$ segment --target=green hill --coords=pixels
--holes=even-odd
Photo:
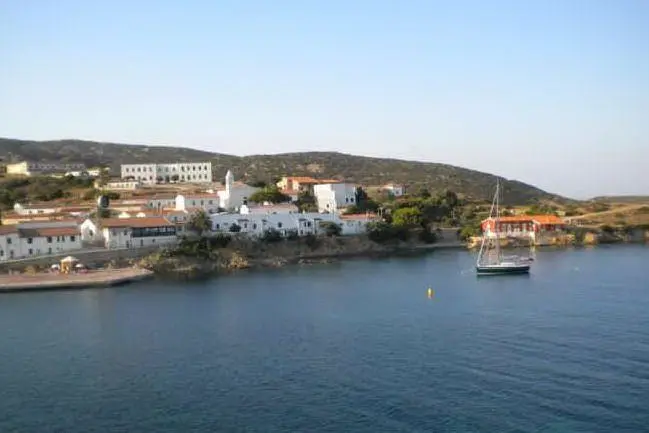
[[[306,175],[318,178],[335,178],[366,185],[380,185],[390,182],[407,184],[411,191],[424,186],[434,191],[450,189],[473,199],[490,200],[495,186],[496,176],[486,173],[445,164],[357,156],[334,152],[312,152],[243,156],[227,155],[179,147],[133,145],[75,140],[34,141],[0,138],[0,157],[8,163],[23,160],[69,162],[81,162],[89,166],[110,166],[117,174],[121,163],[140,163],[212,160],[214,177],[221,179],[230,168],[237,178],[268,181],[282,175]],[[518,204],[542,201],[565,202],[569,200],[516,180],[506,180],[504,184],[504,202]]]

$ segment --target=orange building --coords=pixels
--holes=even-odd
[[[503,236],[508,237],[528,237],[532,234],[536,234],[546,232],[555,232],[565,230],[566,224],[562,219],[554,215],[534,215],[530,216],[524,215],[519,216],[508,216],[500,217],[497,231]],[[496,233],[496,223],[495,218],[490,217],[482,221],[481,226],[482,232],[488,237],[495,237]]]

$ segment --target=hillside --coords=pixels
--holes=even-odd
[[[629,203],[627,204],[639,203],[644,204],[649,203],[649,196],[622,195],[620,196],[601,196],[592,198],[590,201],[596,202],[611,203]]]
[[[214,175],[219,179],[231,168],[237,178],[268,181],[274,177],[285,175],[307,175],[320,178],[335,178],[366,185],[378,185],[390,182],[404,183],[414,190],[424,186],[436,191],[450,189],[474,199],[490,200],[496,180],[494,175],[444,164],[409,161],[349,155],[335,152],[312,152],[266,155],[238,156],[213,153],[188,148],[104,143],[76,140],[34,141],[0,138],[0,157],[7,162],[25,160],[71,162],[81,162],[89,166],[108,165],[117,173],[121,163],[137,163],[212,160]],[[565,198],[548,193],[530,185],[514,180],[504,182],[504,202],[520,204],[542,201],[567,202]]]

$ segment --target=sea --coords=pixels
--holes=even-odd
[[[649,247],[627,245],[537,251],[531,275],[475,277],[475,255],[463,250],[440,250],[420,256],[349,260],[331,264],[286,267],[278,270],[249,271],[199,282],[151,281],[107,289],[0,294],[0,433],[187,432],[573,432],[639,433],[649,431]]]

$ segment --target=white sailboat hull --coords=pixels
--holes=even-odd
[[[478,275],[495,275],[518,274],[525,274],[529,273],[533,259],[532,257],[523,257],[516,255],[503,256],[501,252],[499,238],[499,222],[500,218],[499,205],[499,198],[500,186],[498,181],[490,212],[490,216],[495,214],[495,258],[487,259],[483,258],[483,254],[488,254],[489,246],[486,245],[486,238],[484,235],[476,264],[476,270]]]

